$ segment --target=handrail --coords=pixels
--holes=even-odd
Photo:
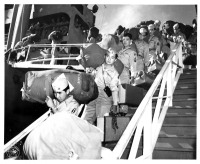
[[[131,150],[128,159],[151,159],[154,148],[161,128],[167,111],[169,106],[172,106],[173,93],[181,73],[182,73],[182,68],[177,67],[177,65],[172,63],[176,63],[181,66],[182,66],[182,51],[182,45],[179,43],[176,50],[172,52],[154,81],[154,82],[146,94],[129,123],[127,127],[112,152],[115,159],[120,159],[134,132],[135,132],[134,138],[132,144]],[[4,146],[4,152],[10,148],[14,144],[24,135],[24,131],[23,134],[21,133],[15,138]],[[139,147],[139,143],[141,136],[144,138],[143,149],[143,155],[136,158],[136,155]],[[155,111],[152,119],[152,99],[157,99]],[[160,85],[159,94],[157,97],[153,97],[156,90]],[[166,88],[166,95],[163,94]],[[163,104],[163,98],[165,98],[165,102]],[[26,133],[31,131],[26,129]],[[143,135],[141,134],[143,130]],[[30,128],[33,129],[35,128]]]
[[[173,62],[179,64],[177,65],[183,66],[182,61],[182,44],[177,42],[176,48],[171,54],[154,81],[154,82],[146,94],[129,123],[118,142],[113,150],[113,154],[116,159],[120,159],[123,153],[134,133],[135,132],[130,152],[128,159],[152,159],[152,156],[159,133],[169,106],[172,106],[173,93],[175,89],[178,80],[182,71],[182,67],[181,69],[175,64]],[[160,86],[159,93],[157,100],[154,114],[152,120],[152,100],[157,98],[153,96],[159,86]],[[139,148],[139,144],[141,136],[143,137],[143,155],[136,158],[137,152]],[[141,134],[143,130],[143,135]],[[164,92],[166,89],[166,93]]]
[[[7,151],[19,141],[34,129],[38,126],[45,120],[49,117],[50,111],[49,109],[46,113],[45,113],[30,125],[21,132],[7,143],[4,145],[4,153]]]
[[[68,66],[70,62],[70,60],[74,61],[75,60],[79,60],[79,57],[80,53],[72,54],[67,52],[63,53],[56,53],[56,47],[68,48],[71,47],[80,47],[78,48],[87,47],[90,43],[86,43],[82,44],[39,44],[30,44],[23,48],[27,50],[26,57],[24,61],[14,62],[16,63],[10,62],[7,63],[13,66],[11,67],[20,68],[45,68],[49,69],[58,68],[66,68],[66,66]],[[34,54],[31,53],[31,48],[37,48],[42,49],[47,48],[51,48],[51,52],[47,54],[42,51],[41,52],[37,52]],[[85,70],[84,69],[82,65],[80,65],[74,64],[73,67],[77,67],[77,69]],[[56,64],[56,61],[60,61],[58,60],[66,61],[68,62],[63,62],[63,64]],[[10,55],[8,58],[8,62],[10,57]],[[48,62],[50,63],[45,63]]]
[[[27,46],[32,47],[64,47],[62,46],[67,47],[78,47],[87,46],[88,44],[92,44],[90,43],[79,43],[81,44],[75,43],[77,44],[52,44],[54,45],[50,44],[30,44]]]
[[[85,43],[87,44],[52,44],[54,45],[50,44],[30,44],[27,46],[26,46],[28,50],[27,49],[27,53],[26,58],[24,62],[31,61],[31,63],[40,62],[38,61],[43,61],[42,65],[43,64],[47,65],[43,62],[46,61],[50,61],[50,64],[48,65],[55,65],[55,62],[58,60],[76,60],[76,59],[73,54],[73,57],[72,54],[68,53],[65,54],[65,55],[57,53],[56,51],[56,47],[60,47],[64,48],[63,47],[67,48],[72,47],[79,47],[79,48],[87,46],[89,44]],[[43,57],[43,59],[39,59],[35,60],[34,57],[32,60],[28,60],[31,54],[30,49],[32,48],[52,48],[51,50],[51,54],[43,54],[42,56],[42,52],[40,52],[41,57]],[[50,55],[49,57],[45,58],[43,55]],[[77,57],[81,54],[76,54],[76,58]],[[69,58],[66,58],[68,54]]]

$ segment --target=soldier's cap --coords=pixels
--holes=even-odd
[[[178,28],[179,30],[179,26],[177,22],[173,27],[173,29],[177,30]]]
[[[159,25],[160,26],[161,25],[161,21],[159,20],[155,20],[154,23],[155,25]]]
[[[59,75],[53,80],[52,85],[52,87],[55,92],[61,92],[62,91],[69,86],[70,93],[74,88],[71,84],[67,79],[64,73],[63,73]]]
[[[155,25],[154,24],[150,24],[149,26],[148,24],[148,29],[150,30],[155,29]]]
[[[107,53],[110,53],[117,54],[117,53],[116,49],[115,49],[111,47],[107,50]]]
[[[147,35],[147,30],[144,28],[140,28],[139,33],[144,36]]]

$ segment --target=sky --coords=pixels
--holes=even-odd
[[[95,26],[100,29],[100,33],[114,33],[114,32],[118,26],[118,25],[122,25],[124,27],[128,28],[133,27],[139,23],[141,21],[155,20],[157,19],[161,21],[161,25],[168,20],[171,20],[185,24],[192,25],[192,21],[195,17],[196,19],[196,14],[195,5],[172,5],[143,5],[129,4],[131,5],[125,4],[110,4],[102,5],[98,4],[99,9],[97,13],[94,15],[96,15],[96,19]],[[87,7],[92,8],[93,4],[91,4]]]

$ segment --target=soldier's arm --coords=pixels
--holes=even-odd
[[[160,54],[160,50],[161,46],[160,42],[158,38],[156,38],[156,48],[157,54]]]
[[[135,77],[137,72],[136,73],[136,68],[137,54],[135,51],[131,51],[130,54],[130,61],[129,61],[130,63],[130,67],[131,77]]]
[[[147,43],[144,47],[144,60],[145,66],[148,66],[150,61],[149,62],[150,58],[149,51],[149,47]]]

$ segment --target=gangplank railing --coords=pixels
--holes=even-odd
[[[11,65],[16,68],[61,68],[66,68],[67,65],[71,65],[70,62],[71,61],[76,61],[78,56],[80,55],[80,52],[74,54],[70,53],[70,48],[75,47],[76,47],[79,49],[88,45],[87,43],[85,44],[52,44],[54,45],[48,44],[31,44],[25,47],[24,49],[27,49],[24,51],[27,51],[26,55],[25,60],[14,63],[14,64]],[[83,69],[83,68],[80,64],[76,64],[75,63],[74,68],[79,69]],[[62,48],[64,53],[63,53],[56,51],[56,48]],[[58,64],[59,61],[62,61],[61,64]],[[37,49],[35,50],[33,52],[33,49]],[[46,52],[44,51],[45,49],[46,51]],[[49,49],[48,51],[46,50]]]
[[[129,123],[127,127],[116,145],[112,152],[115,159],[120,159],[131,138],[133,137],[133,139],[128,159],[152,159],[153,150],[154,150],[160,130],[162,126],[165,117],[169,106],[172,106],[173,94],[180,75],[183,71],[182,56],[182,44],[177,42],[176,47],[172,52],[170,56],[157,76],[154,82],[146,94]],[[141,157],[136,155],[139,149],[139,145],[141,137],[143,137],[143,148]],[[153,115],[153,108],[152,106],[153,100],[156,101],[156,105],[155,110]],[[155,91],[159,91],[158,96],[154,97]]]
[[[131,150],[128,159],[151,159],[154,148],[162,125],[168,108],[170,106],[172,106],[173,93],[183,68],[182,59],[182,45],[177,43],[176,48],[171,54],[150,88],[129,123],[123,134],[115,147],[112,152],[114,159],[120,159],[125,149],[133,135],[134,131],[135,132],[133,141],[132,142]],[[28,134],[31,131],[48,117],[49,113],[47,112],[37,120],[6,144],[4,146],[4,154],[8,150],[15,144]],[[143,130],[143,153],[140,157],[136,157],[139,146],[139,142],[142,135]],[[152,100],[157,100],[154,114],[152,120]],[[157,97],[153,97],[155,92],[160,85],[159,93]],[[164,96],[165,88],[167,92]],[[47,46],[52,47],[51,44]]]

